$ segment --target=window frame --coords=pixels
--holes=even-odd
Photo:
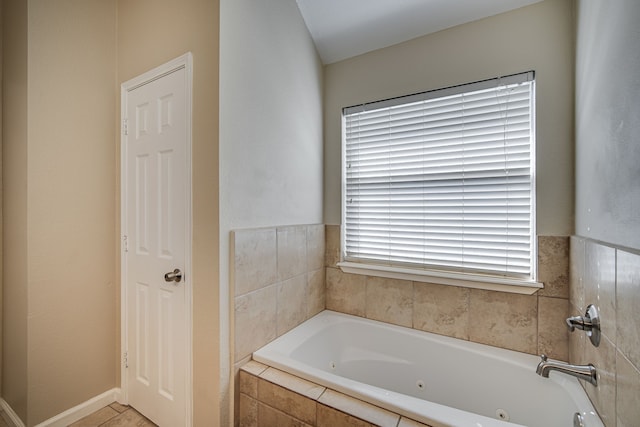
[[[513,79],[520,80],[526,75],[525,81],[532,81],[533,95],[530,101],[532,118],[530,139],[531,188],[530,227],[531,231],[530,240],[530,276],[521,277],[479,272],[469,272],[438,268],[433,266],[413,267],[400,264],[377,262],[364,259],[360,260],[346,259],[346,217],[347,171],[346,116],[348,111],[359,108],[359,106],[343,108],[341,118],[342,175],[341,180],[342,189],[341,210],[342,225],[340,236],[340,261],[338,265],[343,271],[348,273],[432,283],[525,294],[532,294],[543,287],[543,284],[537,281],[537,243],[536,220],[536,192],[535,129],[536,125],[535,94],[535,73],[531,71],[523,73],[490,79],[383,100],[362,104],[379,108],[391,105],[400,105],[409,104],[419,98],[433,99],[480,90],[484,87],[488,88],[510,84]],[[398,102],[404,98],[405,102]]]

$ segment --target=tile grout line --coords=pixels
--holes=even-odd
[[[116,414],[104,422],[99,425],[98,427],[104,426],[106,424],[123,413],[124,413],[127,411],[119,412],[113,408],[111,408],[111,405],[106,405],[115,411],[116,413]]]

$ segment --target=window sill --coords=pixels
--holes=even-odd
[[[407,268],[349,262],[341,262],[336,265],[344,272],[347,273],[406,280],[478,289],[513,293],[531,295],[544,287],[542,283],[530,280],[499,277],[495,277],[451,272],[419,270]]]

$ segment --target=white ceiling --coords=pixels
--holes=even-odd
[[[535,3],[542,0],[296,0],[303,17],[315,43],[323,63],[328,64],[335,62],[451,27],[501,13]]]

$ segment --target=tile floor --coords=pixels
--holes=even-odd
[[[70,425],[69,427],[158,427],[139,413],[133,408],[115,402],[89,415]],[[0,411],[0,427],[13,427],[3,416],[3,411]]]
[[[70,425],[69,427],[155,427],[157,426],[135,410],[134,408],[115,402],[89,415]]]

